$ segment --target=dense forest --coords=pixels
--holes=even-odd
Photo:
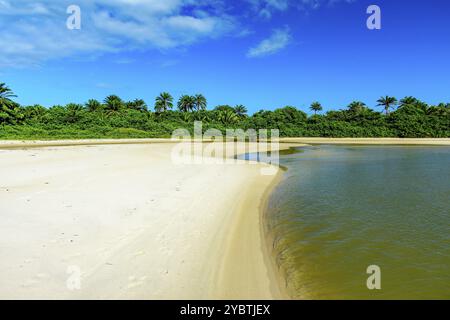
[[[0,139],[67,139],[90,138],[143,138],[170,137],[174,129],[185,128],[192,131],[194,121],[202,121],[204,130],[214,128],[224,131],[228,128],[257,129],[279,129],[281,137],[437,137],[450,137],[450,103],[442,103],[438,105],[430,105],[413,97],[406,97],[400,100],[388,96],[380,98],[377,102],[380,112],[372,110],[364,102],[354,101],[341,110],[322,113],[323,107],[319,102],[312,103],[309,109],[315,114],[310,116],[295,107],[288,106],[271,111],[262,110],[248,116],[246,107],[241,105],[235,106],[222,105],[207,111],[207,100],[201,93],[193,96],[184,95],[175,103],[174,99],[168,92],[163,92],[156,98],[151,112],[144,100],[124,101],[116,95],[107,96],[104,101],[90,100],[83,104],[70,103],[64,106],[58,105],[47,108],[39,105],[22,106],[13,100],[17,97],[6,84],[0,82]]]

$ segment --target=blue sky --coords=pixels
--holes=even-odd
[[[176,99],[182,94],[204,93],[211,108],[220,104],[245,104],[250,112],[292,105],[306,111],[311,102],[319,100],[326,110],[343,108],[353,100],[362,100],[372,107],[380,95],[406,96],[412,95],[431,103],[450,102],[450,22],[450,2],[446,0],[409,1],[405,0],[227,0],[39,0],[0,0],[0,82],[6,82],[19,96],[17,101],[23,104],[41,104],[47,106],[72,102],[82,103],[91,98],[103,100],[106,95],[117,94],[126,99],[143,98],[150,106],[161,91],[169,91]],[[366,26],[367,6],[377,4],[382,10],[382,30],[369,30]],[[77,4],[83,13],[81,30],[66,29],[67,6]]]

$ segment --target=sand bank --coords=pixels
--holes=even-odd
[[[135,144],[133,140],[122,141],[120,146],[117,141],[64,141],[65,145],[81,144],[77,146],[52,147],[59,142],[33,142],[34,148],[26,148],[28,142],[8,142],[3,144],[20,149],[0,149],[0,294],[0,298],[45,299],[211,299],[222,298],[245,299],[273,299],[286,297],[273,272],[262,232],[260,207],[266,194],[280,175],[268,176],[261,175],[262,164],[249,164],[242,160],[237,164],[192,164],[174,165],[170,155],[174,145],[169,143]],[[238,147],[234,152],[239,153],[247,150]]]

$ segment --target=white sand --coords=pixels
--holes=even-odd
[[[261,164],[221,165],[173,165],[170,156],[172,144],[157,144],[135,145],[118,145],[74,146],[0,150],[0,298],[44,299],[134,299],[211,299],[220,298],[267,299],[283,297],[265,254],[265,245],[261,229],[259,208],[265,193],[277,176],[261,176]],[[82,273],[80,290],[69,290],[75,278],[79,269]]]

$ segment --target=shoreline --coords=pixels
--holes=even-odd
[[[260,171],[266,164],[243,160],[236,160],[244,165],[222,166],[186,166],[184,170],[175,172],[169,156],[173,143],[137,144],[133,141],[119,146],[117,141],[105,146],[105,141],[95,141],[94,145],[80,140],[76,146],[64,144],[58,149],[53,142],[31,143],[31,148],[23,141],[9,149],[0,143],[2,184],[0,192],[4,200],[0,206],[5,223],[1,226],[0,241],[5,247],[4,258],[0,263],[0,298],[43,299],[218,299],[226,297],[233,299],[284,299],[268,256],[262,225],[262,205],[280,172],[274,176],[263,176]],[[83,287],[80,292],[64,289],[67,265],[79,265],[83,274]],[[165,194],[163,203],[156,206],[146,202],[144,193]],[[114,182],[117,178],[136,191],[125,198],[120,196],[123,186],[115,186]],[[149,169],[161,171],[161,178],[154,178]],[[243,148],[237,149],[235,155],[252,152]],[[107,211],[98,197],[110,202]],[[77,222],[68,224],[66,215],[72,216]],[[75,234],[68,244],[66,237],[71,233]],[[169,190],[176,186],[180,196]],[[279,149],[287,149],[291,145],[283,144]],[[23,245],[9,241],[14,237]],[[150,163],[144,158],[152,154]],[[132,215],[141,216],[133,221]],[[152,180],[163,182],[156,185]]]
[[[334,138],[312,137],[283,137],[278,139],[280,144],[342,144],[369,145],[415,145],[419,146],[424,145],[436,145],[441,146],[450,145],[450,138]],[[0,149],[29,148],[40,147],[75,146],[104,145],[154,144],[178,143],[170,138],[144,138],[142,139],[72,139],[62,140],[58,139],[54,140],[0,140]],[[200,141],[192,139],[192,142],[200,142]],[[212,141],[204,140],[202,142],[210,142]]]
[[[256,180],[252,183],[250,188],[243,195],[231,223],[230,232],[225,242],[224,255],[221,261],[217,279],[218,294],[213,297],[222,300],[286,300],[291,299],[274,259],[270,239],[266,234],[265,211],[271,193],[282,179],[284,172],[280,169],[274,177]]]
[[[400,146],[411,145],[421,146],[432,145],[441,146],[450,145],[450,138],[321,138],[301,137],[296,138],[280,138],[280,143],[292,143],[315,144],[343,144],[356,145],[396,145]]]
[[[208,252],[211,261],[205,263],[210,267],[195,271],[192,275],[193,279],[197,279],[198,283],[193,282],[189,283],[198,287],[191,292],[181,291],[172,291],[171,295],[162,292],[149,298],[143,290],[139,293],[115,295],[97,294],[93,288],[87,294],[77,295],[67,294],[66,298],[125,298],[177,299],[181,298],[202,299],[291,299],[285,286],[285,280],[279,271],[271,249],[272,241],[266,225],[267,204],[272,193],[282,179],[284,171],[278,166],[278,173],[274,176],[264,177],[256,171],[263,165],[260,163],[247,167],[255,170],[248,169],[244,170],[248,175],[245,191],[234,190],[239,200],[223,217],[223,220],[216,224],[218,232],[211,240]],[[69,149],[90,146],[103,146],[133,148],[133,145],[143,147],[147,144],[159,145],[161,148],[175,142],[168,139],[128,139],[122,140],[44,141],[29,143],[25,141],[11,141],[5,146],[4,141],[0,141],[0,149],[9,150],[33,148],[62,146]],[[353,141],[354,139],[290,139],[281,139],[280,150],[303,146],[307,143],[365,144],[386,144],[386,139],[379,140],[373,139],[367,143],[368,139]],[[438,141],[427,141],[427,145],[450,145],[450,139],[442,139]],[[424,139],[415,139],[407,144],[424,145]],[[246,153],[242,150],[234,150],[236,156]],[[390,140],[390,144],[398,144],[398,139]],[[93,286],[108,280],[104,279]],[[5,296],[0,291],[0,297]],[[141,234],[137,238],[146,236]],[[142,240],[142,245],[147,244]],[[52,298],[51,294],[46,297]],[[232,196],[226,199],[233,199]],[[246,244],[243,248],[242,243]]]

